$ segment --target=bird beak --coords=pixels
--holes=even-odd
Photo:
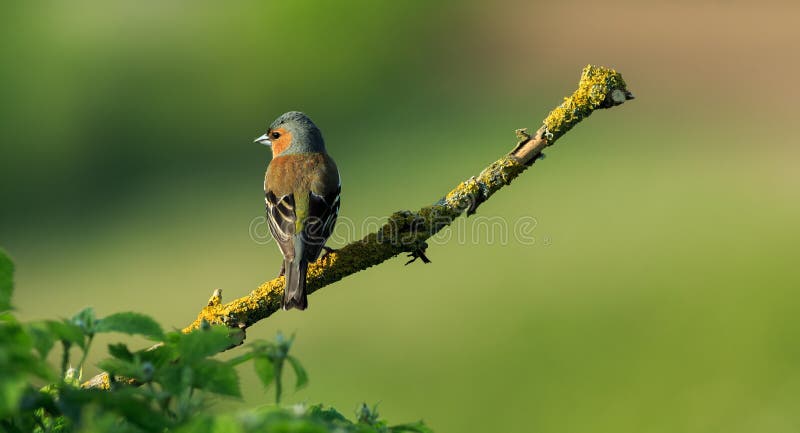
[[[271,140],[269,138],[267,133],[266,133],[261,136],[255,139],[254,142],[262,144],[266,146],[271,146],[272,144]]]

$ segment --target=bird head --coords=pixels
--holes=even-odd
[[[273,157],[283,154],[318,152],[325,152],[324,140],[318,127],[312,122],[310,118],[303,113],[298,111],[291,111],[281,115],[271,124],[266,133],[253,141],[272,147]]]

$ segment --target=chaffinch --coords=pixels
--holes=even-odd
[[[264,185],[266,210],[270,232],[278,244],[284,258],[281,273],[286,279],[282,303],[283,310],[294,308],[303,310],[308,306],[305,289],[308,264],[316,260],[325,247],[325,243],[332,232],[337,219],[340,203],[340,177],[334,160],[327,154],[320,130],[304,113],[293,111],[282,115],[273,122],[265,134],[254,141],[271,147],[273,156],[266,171]]]

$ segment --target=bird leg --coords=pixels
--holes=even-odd
[[[285,262],[282,262],[281,269],[277,277],[280,277],[285,275]]]
[[[428,246],[427,243],[423,243],[421,246],[408,254],[407,256],[412,258],[406,262],[405,265],[409,265],[419,259],[426,264],[431,262],[429,258],[427,257],[425,253]]]

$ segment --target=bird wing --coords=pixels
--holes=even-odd
[[[340,204],[340,195],[341,187],[339,185],[337,189],[326,195],[317,194],[312,191],[309,196],[308,216],[303,227],[303,239],[306,244],[306,257],[311,261],[316,260],[327,240],[332,233],[337,220]]]
[[[297,230],[301,229],[302,235],[301,240],[304,245],[305,256],[309,262],[316,260],[336,224],[340,203],[340,188],[327,195],[320,195],[310,191],[306,217],[298,224],[295,208],[294,194],[288,194],[279,198],[269,190],[266,194],[266,204],[269,229],[285,257],[293,257],[295,253],[294,243]]]
[[[285,257],[294,257],[293,239],[295,232],[296,223],[295,202],[293,194],[288,194],[278,197],[271,191],[267,191],[265,197],[268,225],[271,233]]]

